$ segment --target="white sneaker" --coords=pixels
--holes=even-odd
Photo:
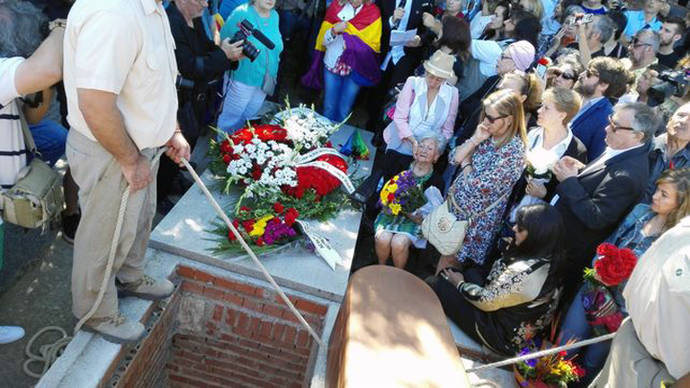
[[[24,328],[17,326],[0,326],[0,344],[8,344],[16,341],[24,337],[25,333]]]

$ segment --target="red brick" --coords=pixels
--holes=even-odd
[[[219,304],[217,304],[214,308],[212,319],[217,322],[218,322],[221,320],[223,312],[223,306]]]
[[[270,339],[272,338],[271,335],[273,328],[273,324],[269,322],[265,321],[262,321],[260,331],[260,335]]]
[[[294,343],[295,338],[297,333],[297,331],[294,327],[290,326],[288,326],[285,331],[284,341],[287,343]]]
[[[322,316],[326,314],[328,307],[325,305],[318,304],[304,299],[297,299],[296,303],[296,307],[300,310],[302,310],[310,313],[314,313]]]
[[[284,332],[285,332],[286,327],[287,326],[280,323],[275,323],[274,326],[273,334],[272,338],[275,340],[281,340]]]
[[[226,302],[233,304],[233,305],[242,306],[242,305],[244,301],[244,297],[242,297],[234,293],[230,292],[226,292],[224,297]]]
[[[259,332],[259,328],[261,323],[261,319],[257,317],[252,317],[251,319],[251,323],[249,327],[250,332],[253,333],[257,333]]]
[[[185,291],[191,292],[197,294],[202,294],[204,290],[204,286],[196,282],[187,280],[182,282],[181,288],[184,292]]]
[[[210,287],[206,287],[203,292],[204,296],[209,298],[222,301],[225,300],[224,295],[225,297],[225,293],[221,290],[216,288]]]
[[[310,341],[309,342],[310,334],[305,330],[298,332],[297,341],[297,345],[301,347],[306,347]]]
[[[196,270],[190,267],[184,266],[178,266],[176,271],[178,275],[189,279],[194,279],[196,271]]]
[[[195,273],[195,279],[204,283],[209,283],[213,284],[216,277],[208,273],[201,271],[197,270]]]
[[[225,308],[225,312],[226,310],[225,320],[226,324],[232,327],[233,325],[234,327],[235,323],[238,313],[234,310]]]
[[[249,327],[250,319],[250,317],[246,314],[242,312],[238,312],[239,318],[236,325],[236,328],[241,329],[245,329]]]
[[[282,319],[285,320],[290,321],[288,322],[301,323],[291,310],[285,310],[282,315]]]
[[[227,279],[218,277],[219,278],[216,278],[214,282],[217,286],[230,290],[235,290],[237,286],[238,283]]]
[[[242,306],[246,308],[257,312],[261,312],[263,307],[263,305],[257,302],[251,298],[244,298],[243,303],[242,301]]]
[[[262,309],[263,313],[276,318],[282,318],[282,314],[285,310],[282,308],[275,305],[269,304],[265,304]]]

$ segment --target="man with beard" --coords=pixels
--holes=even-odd
[[[613,112],[611,99],[617,99],[625,92],[627,83],[631,76],[619,60],[607,57],[597,57],[590,61],[586,71],[581,74],[574,87],[576,91],[583,96],[583,105],[571,122],[571,129],[574,135],[580,139],[588,150],[588,160],[594,160],[605,150],[605,143],[604,139],[606,135],[604,129],[608,123],[608,116]]]
[[[660,31],[659,30],[660,44],[657,56],[660,64],[670,69],[674,69],[678,61],[683,55],[683,49],[675,47],[676,42],[682,39],[685,28],[685,23],[682,19],[675,17],[670,17],[664,22]]]
[[[645,29],[638,32],[632,39],[628,48],[628,56],[632,64],[630,71],[634,74],[636,78],[647,70],[648,67],[659,62],[656,56],[660,43],[659,34],[651,29]]]

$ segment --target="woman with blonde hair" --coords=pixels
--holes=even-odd
[[[472,218],[468,226],[462,248],[456,255],[442,256],[437,267],[437,272],[451,266],[467,266],[473,263],[479,265],[484,264],[486,253],[498,227],[513,186],[521,176],[524,165],[524,154],[526,135],[522,98],[512,90],[498,90],[484,99],[480,122],[471,138],[450,153],[451,163],[459,165],[460,172],[446,195],[452,196],[456,205],[452,208],[455,216],[464,219]]]
[[[549,88],[544,92],[542,105],[538,110],[537,121],[538,127],[532,128],[527,135],[527,142],[526,159],[527,167],[515,187],[509,203],[509,208],[513,208],[510,215],[510,223],[514,223],[515,214],[518,208],[525,205],[550,201],[554,194],[558,181],[549,170],[562,156],[571,156],[586,165],[587,157],[586,149],[582,142],[573,135],[568,125],[571,120],[579,110],[581,105],[581,98],[574,90],[562,88]]]
[[[690,168],[666,170],[657,181],[657,188],[649,205],[642,203],[635,206],[613,234],[604,241],[618,247],[630,249],[639,259],[659,236],[674,226],[682,219],[690,214]],[[571,304],[562,326],[560,337],[564,342],[570,339],[585,340],[593,335],[595,322],[590,320],[595,317],[602,321],[620,311],[627,316],[622,291],[626,282],[607,287],[608,299],[611,303],[606,304],[606,309],[592,309],[600,302],[588,296],[584,285],[580,290]],[[610,342],[602,342],[579,350],[580,356],[576,360],[586,370],[588,382],[594,378],[603,365],[609,350]],[[569,356],[574,356],[578,351],[572,351]],[[599,258],[595,257],[593,263]]]

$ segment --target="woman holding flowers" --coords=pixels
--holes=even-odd
[[[454,76],[453,68],[455,57],[438,49],[430,59],[424,62],[425,75],[422,77],[412,76],[407,79],[396,103],[392,122],[384,129],[383,136],[387,145],[382,163],[382,169],[374,172],[357,190],[353,195],[354,200],[363,203],[375,192],[379,179],[383,176],[385,182],[399,172],[408,168],[413,159],[413,153],[417,146],[420,139],[430,136],[441,136],[445,143],[451,137],[458,107],[458,90],[446,82]]]
[[[628,248],[638,259],[662,233],[676,225],[681,219],[690,214],[690,168],[666,170],[657,181],[657,188],[652,198],[651,205],[638,204],[625,219],[618,228],[605,242],[621,249]],[[602,284],[600,291],[588,289],[589,283],[584,284],[570,306],[561,329],[561,338],[564,343],[570,339],[584,340],[593,335],[600,335],[610,332],[616,331],[625,313],[625,305],[621,294],[626,279],[614,279],[606,273],[598,274],[598,270],[595,281]],[[583,348],[577,360],[586,370],[589,381],[596,375],[603,365],[610,346],[610,342],[603,342]],[[606,254],[607,246],[603,244],[597,252]],[[601,259],[598,255],[594,260],[594,264]],[[605,305],[607,306],[606,311],[598,311]]]
[[[441,191],[443,184],[441,177],[435,174],[433,166],[440,155],[445,145],[444,138],[436,136],[423,138],[414,152],[414,161],[408,169],[392,178],[384,187],[381,192],[380,201],[386,208],[375,219],[375,249],[379,264],[385,264],[391,255],[394,265],[399,268],[404,268],[408,259],[410,246],[413,245],[418,248],[426,247],[426,241],[421,237],[420,226],[421,218],[418,214],[418,208],[426,202],[423,192],[432,185]],[[399,199],[395,196],[404,198]]]
[[[461,171],[449,189],[447,195],[453,195],[457,206],[452,206],[455,216],[465,220],[472,219],[467,227],[463,245],[458,254],[440,257],[436,273],[447,267],[468,266],[473,263],[481,266],[485,262],[487,251],[499,227],[511,190],[520,177],[524,168],[524,159],[526,135],[522,99],[518,94],[511,90],[500,90],[491,94],[484,100],[480,123],[473,136],[450,153],[451,163],[458,165]]]
[[[549,204],[537,204],[523,207],[518,211],[514,239],[507,251],[494,263],[487,279],[462,274],[452,267],[446,268],[437,276],[427,280],[439,298],[445,312],[468,336],[497,353],[512,356],[525,346],[550,324],[559,302],[560,288],[562,281],[562,264],[564,260],[564,225],[560,213]]]
[[[542,104],[538,111],[537,121],[538,127],[531,129],[527,136],[526,168],[522,176],[515,186],[508,205],[512,209],[509,222],[514,223],[515,212],[521,206],[534,203],[549,202],[555,193],[558,182],[549,169],[563,156],[571,156],[583,163],[587,164],[587,156],[586,149],[582,142],[574,136],[568,126],[570,121],[580,109],[581,99],[579,95],[572,90],[563,88],[551,88],[546,90],[543,96]]]

